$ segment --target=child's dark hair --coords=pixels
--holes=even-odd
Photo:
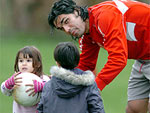
[[[70,42],[61,42],[63,43],[59,43],[56,47],[54,51],[54,58],[60,65],[62,67],[66,69],[72,69],[74,68],[78,65],[80,57],[80,54],[77,47],[72,43]]]
[[[40,52],[36,47],[32,46],[25,46],[25,47],[19,50],[16,56],[16,58],[14,68],[15,72],[18,72],[19,71],[18,62],[18,61],[20,54],[23,54],[23,57],[26,58],[27,58],[28,55],[30,59],[31,57],[33,61],[33,69],[34,67],[33,73],[39,76],[40,76],[44,73],[43,72],[42,60]]]
[[[71,0],[60,0],[56,2],[55,2],[51,10],[51,11],[48,16],[48,22],[52,29],[55,28],[54,21],[59,15],[63,14],[67,14],[74,13],[75,9],[77,11],[79,16],[81,16],[81,17],[83,20],[84,22],[88,17],[88,12],[87,7],[83,7],[77,6],[75,2]]]

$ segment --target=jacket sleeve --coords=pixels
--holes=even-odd
[[[43,94],[44,96],[43,92],[44,94],[44,87],[41,95],[40,101],[37,106],[37,109],[38,113],[44,113],[43,108],[44,98]]]
[[[9,96],[13,95],[12,94],[13,89],[7,89],[5,85],[5,83],[4,81],[1,85],[1,91],[4,95]]]
[[[98,56],[98,55],[100,48],[96,43],[92,42],[92,41],[91,37],[86,36],[82,36],[84,37],[80,38],[79,43],[81,52],[80,56],[80,60],[78,65],[78,69],[79,68],[85,71],[85,70],[89,70],[93,71],[95,69]]]
[[[126,65],[128,56],[127,50],[127,46],[126,33],[125,23],[123,19],[123,15],[120,13],[112,10],[106,12],[106,11],[101,13],[98,17],[97,23],[99,28],[104,34],[104,48],[107,50],[108,54],[108,58],[107,62],[104,66],[102,70],[98,74],[96,78],[96,82],[98,86],[99,89],[101,90],[113,80],[123,69]]]
[[[87,101],[88,105],[88,109],[89,113],[105,113],[104,108],[103,102],[101,96],[100,97],[100,92],[98,88],[97,87],[96,83],[94,83],[91,87],[90,85],[90,90],[88,94]]]

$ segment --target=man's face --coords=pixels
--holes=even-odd
[[[75,13],[67,14],[62,14],[57,17],[54,22],[55,27],[58,29],[62,30],[68,34],[69,34],[76,37],[80,37],[84,34],[86,30],[85,23],[80,16],[79,17],[77,12],[73,12]]]

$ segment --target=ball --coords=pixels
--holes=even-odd
[[[15,101],[19,104],[23,106],[32,106],[38,103],[39,102],[41,93],[36,93],[36,95],[34,96],[30,95],[32,96],[27,96],[32,92],[28,91],[30,92],[26,92],[27,89],[31,88],[31,86],[24,86],[27,84],[33,84],[33,80],[37,80],[38,82],[42,82],[41,78],[36,75],[32,73],[28,73],[26,72],[22,73],[16,76],[18,77],[22,77],[22,84],[21,82],[20,86],[16,86],[15,84],[12,95]]]

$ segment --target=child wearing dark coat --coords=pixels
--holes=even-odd
[[[91,71],[83,71],[77,68],[77,66],[79,62],[80,57],[79,52],[77,48],[73,43],[69,42],[62,42],[64,43],[59,43],[56,47],[54,51],[54,58],[56,62],[57,66],[55,66],[51,67],[50,72],[52,76],[51,80],[47,82],[44,86],[39,105],[38,104],[37,110],[38,108],[38,113],[105,113],[103,104],[102,99],[100,95],[100,93],[94,80],[95,80],[94,75]]]

